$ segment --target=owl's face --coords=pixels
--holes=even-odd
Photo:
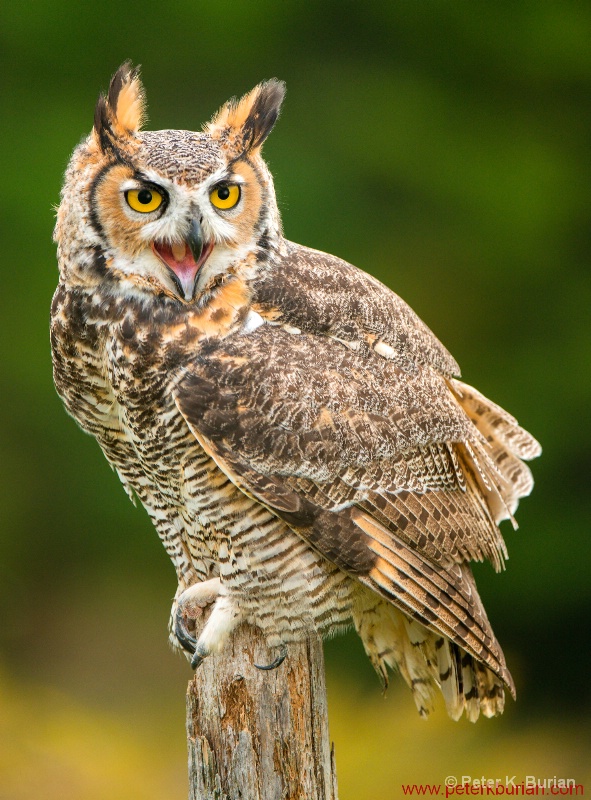
[[[227,103],[201,133],[171,130],[140,133],[144,94],[136,72],[124,64],[113,78],[108,96],[99,98],[92,135],[75,152],[67,173],[55,234],[61,248],[61,269],[68,271],[68,278],[88,283],[95,277],[112,281],[113,291],[131,289],[144,293],[165,294],[186,303],[200,300],[262,245],[280,234],[280,223],[270,174],[260,154],[261,145],[275,123],[284,92],[282,83],[272,81],[259,85],[238,103]],[[75,221],[76,236],[70,232]],[[92,271],[99,260],[101,269]]]

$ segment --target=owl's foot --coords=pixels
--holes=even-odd
[[[242,615],[235,604],[226,593],[218,577],[206,581],[195,583],[182,592],[177,599],[176,609],[173,613],[173,631],[177,641],[191,656],[191,667],[196,670],[207,656],[222,649],[230,633],[242,620]],[[210,614],[198,638],[192,635],[187,625],[187,621],[197,619],[206,607],[214,603]],[[268,665],[253,664],[258,670],[273,670],[280,666],[287,656],[287,646],[281,642],[278,656]]]
[[[275,669],[281,665],[285,659],[287,655],[287,647],[283,642],[280,646],[280,653],[270,664],[266,665],[260,665],[255,663],[254,665],[257,669],[262,670],[271,670]]]
[[[204,609],[215,601],[219,595],[221,586],[219,578],[215,578],[193,584],[180,594],[177,600],[177,606],[174,616],[173,630],[177,640],[188,653],[192,654],[196,653],[197,640],[191,633],[187,626],[187,619],[196,619],[202,614]]]
[[[179,610],[175,616],[175,632],[179,641],[192,656],[191,665],[195,670],[210,653],[218,653],[224,646],[233,630],[242,620],[242,615],[234,600],[227,595],[218,577],[208,581],[191,586],[182,593],[178,601]],[[210,615],[197,639],[187,630],[186,620],[198,617],[205,606],[210,604],[215,599]]]

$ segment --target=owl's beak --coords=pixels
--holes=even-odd
[[[193,217],[191,221],[188,236],[184,242],[171,245],[160,242],[152,242],[152,248],[155,253],[167,267],[181,297],[188,302],[193,299],[199,270],[213,249],[213,243],[204,243],[203,234],[199,221]]]
[[[199,263],[203,250],[204,243],[202,230],[199,222],[196,218],[192,218],[189,231],[189,235],[187,239],[187,243],[192,253],[195,262]]]

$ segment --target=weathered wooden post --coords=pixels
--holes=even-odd
[[[277,669],[270,671],[257,670],[253,663],[266,664],[277,655],[269,652],[258,630],[249,626],[241,626],[224,653],[205,659],[187,688],[187,729],[189,752],[189,800],[338,800],[334,757],[329,738],[323,651],[320,638],[289,646],[287,658]]]

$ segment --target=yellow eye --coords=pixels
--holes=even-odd
[[[160,207],[164,199],[162,194],[154,189],[143,188],[138,190],[130,190],[125,193],[126,200],[129,206],[135,211],[145,213],[153,212]]]
[[[237,204],[240,199],[241,193],[239,185],[234,184],[219,184],[210,194],[210,200],[214,207],[223,210],[231,209]]]

